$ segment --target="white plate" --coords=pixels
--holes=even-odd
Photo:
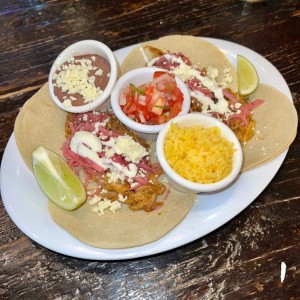
[[[174,230],[156,242],[140,247],[126,249],[112,250],[95,248],[82,243],[52,221],[47,208],[47,199],[39,188],[33,175],[26,166],[21,158],[16,145],[14,135],[12,135],[4,152],[1,169],[1,186],[3,203],[12,220],[26,235],[39,244],[49,249],[62,254],[79,258],[98,260],[112,260],[129,259],[156,254],[179,247],[204,236],[229,221],[249,205],[262,192],[272,179],[281,165],[286,155],[287,150],[274,160],[265,165],[243,173],[235,184],[224,191],[210,195],[201,195],[197,196],[197,202],[188,215]],[[243,55],[252,61],[258,71],[261,82],[274,86],[286,95],[292,99],[288,86],[278,70],[264,58],[255,52],[242,46],[227,41],[208,38],[204,38],[220,48],[234,65],[236,65],[236,54]],[[118,61],[122,62],[133,46],[121,49],[115,52]]]

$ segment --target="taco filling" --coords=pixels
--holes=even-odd
[[[90,205],[95,205],[92,210],[101,215],[106,207],[113,211],[120,208],[122,203],[127,204],[131,210],[144,210],[148,212],[160,207],[163,203],[156,201],[158,195],[162,195],[166,189],[165,185],[158,181],[158,177],[163,173],[159,163],[151,164],[148,144],[131,132],[110,112],[91,112],[82,114],[68,114],[66,122],[66,135],[67,139],[63,145],[63,154],[68,164],[74,172],[82,178],[87,194],[88,200]]]
[[[215,68],[199,68],[191,63],[188,57],[180,53],[173,53],[169,52],[153,59],[147,65],[154,66],[165,69],[182,79],[190,90],[191,98],[191,111],[196,112],[200,112],[218,118],[228,125],[235,133],[241,143],[247,142],[253,137],[255,129],[255,121],[252,117],[252,109],[264,103],[259,98],[250,103],[243,97],[229,89],[227,85],[231,80],[230,76],[225,76],[225,80],[218,83],[216,80],[219,71]]]

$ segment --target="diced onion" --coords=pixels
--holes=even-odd
[[[121,106],[126,105],[126,97],[121,97],[120,100],[120,105],[123,105]]]
[[[142,113],[139,113],[139,118],[140,116],[141,123],[145,124],[146,122],[146,121]]]
[[[146,96],[142,95],[140,95],[138,99],[138,101],[141,105],[145,106],[146,104]]]

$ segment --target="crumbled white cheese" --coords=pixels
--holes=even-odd
[[[108,178],[108,183],[113,183],[118,181],[119,179],[119,174],[116,172],[109,172],[111,173],[107,173],[107,175],[109,179]]]
[[[97,76],[102,76],[103,75],[103,71],[100,69],[96,71],[95,74]]]
[[[112,201],[104,197],[103,198],[99,196],[95,195],[94,197],[89,200],[88,204],[92,206],[92,212],[96,213],[100,216],[104,214],[107,209],[108,211],[108,209],[113,213],[117,212],[115,211],[122,208],[122,203],[126,201],[127,199],[127,197],[123,197],[122,194],[119,194],[118,196],[118,200],[116,200]],[[101,193],[102,195],[103,193],[103,189]]]
[[[133,139],[131,136],[127,135],[123,136],[120,136],[115,139],[114,149],[116,153],[123,156],[128,158],[131,162],[135,163],[139,163],[141,159],[149,154],[145,147],[144,147]]]
[[[63,105],[66,107],[71,107],[72,105],[72,103],[70,99],[67,99],[63,101]]]
[[[111,149],[106,150],[105,155],[105,157],[110,158],[114,156],[115,154],[115,152],[113,148],[109,148]]]
[[[105,127],[109,120],[109,117],[107,118],[102,122],[96,122],[94,125],[95,131],[94,129],[93,134],[99,133],[98,132],[101,127]]]
[[[92,199],[97,199],[97,201],[98,202],[94,203],[94,201],[90,201],[89,203],[90,205],[95,204],[97,204],[97,205],[92,208],[92,212],[96,213],[101,216],[102,215],[104,214],[104,210],[110,207],[111,205],[111,201],[107,199],[101,199],[100,197],[96,196]],[[99,201],[98,199],[99,197]]]
[[[224,88],[228,87],[228,86],[232,81],[233,80],[232,77],[230,68],[227,68],[223,70],[223,73],[224,77],[222,81],[220,82],[219,83],[220,86]]]
[[[95,86],[95,76],[89,76],[89,72],[98,68],[92,66],[92,60],[88,59],[78,59],[76,60],[72,59],[68,59],[68,64],[64,64],[56,68],[57,72],[53,73],[53,78],[56,86],[62,89],[62,91],[72,95],[77,93],[81,95],[86,103],[91,102],[104,92],[100,88]],[[96,72],[98,76],[102,76],[100,75],[103,70],[99,69]]]
[[[82,118],[82,120],[86,122],[88,119],[88,115],[86,114],[84,114]]]
[[[211,79],[215,79],[217,78],[219,74],[218,69],[210,66],[207,68],[207,76],[211,78]]]
[[[167,184],[168,183],[168,179],[163,173],[160,177],[160,179],[162,182]]]
[[[133,182],[130,184],[131,188],[134,188],[138,185],[140,184],[137,182]]]
[[[124,197],[122,194],[118,194],[118,201],[123,202],[125,202],[127,200],[127,196]]]
[[[111,212],[115,213],[115,211],[121,208],[121,203],[118,201],[113,201],[111,202],[110,211],[113,211]]]

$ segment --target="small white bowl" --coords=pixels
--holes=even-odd
[[[118,74],[118,68],[116,59],[113,53],[110,48],[101,42],[93,40],[82,40],[71,45],[61,52],[54,62],[52,66],[50,71],[48,80],[49,88],[50,95],[55,104],[59,106],[63,110],[73,113],[82,113],[94,110],[100,106],[108,99],[117,80]],[[53,75],[55,72],[57,67],[65,62],[70,58],[76,55],[81,55],[84,54],[97,54],[105,58],[109,62],[110,66],[110,77],[107,85],[102,94],[92,102],[79,106],[66,106],[58,99],[54,93],[53,85],[52,83],[53,79]]]
[[[192,113],[185,115],[176,117],[172,120],[170,120],[160,132],[157,139],[156,148],[157,156],[160,164],[165,174],[177,189],[185,192],[202,193],[214,192],[223,189],[229,185],[235,180],[239,173],[242,165],[243,158],[242,149],[239,141],[233,131],[225,124],[215,118],[199,113]],[[233,168],[230,174],[223,179],[215,183],[205,184],[196,183],[188,180],[176,173],[168,163],[164,153],[164,143],[166,135],[172,122],[177,123],[180,127],[184,126],[189,127],[199,125],[206,127],[218,126],[221,130],[221,135],[229,141],[233,143],[236,150],[234,154],[233,164]]]
[[[120,105],[120,100],[121,94],[123,89],[131,83],[137,86],[147,83],[152,81],[154,72],[159,70],[166,72],[166,70],[155,67],[145,67],[141,68],[135,69],[126,73],[119,78],[112,92],[111,97],[111,105],[113,110],[115,114],[121,122],[133,131],[142,138],[148,140],[156,140],[159,132],[163,128],[165,124],[155,125],[148,125],[139,123],[134,121],[127,116],[123,111]],[[189,112],[191,100],[189,91],[187,87],[181,79],[175,77],[177,85],[183,94],[184,95],[184,99],[182,107],[182,111],[178,115],[183,115]]]

